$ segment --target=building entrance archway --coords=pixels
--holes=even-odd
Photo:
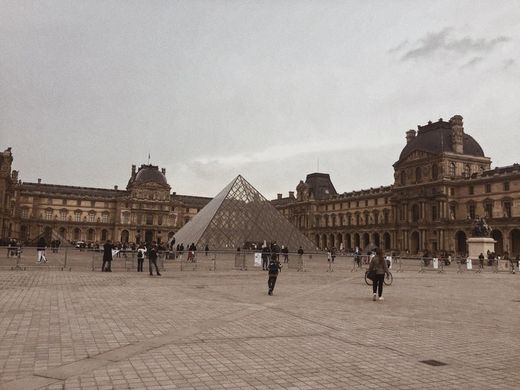
[[[467,252],[467,238],[466,234],[462,231],[458,231],[456,234],[455,238],[456,244],[456,253],[463,256],[466,256]]]
[[[499,230],[492,230],[490,236],[496,241],[495,246],[495,251],[496,255],[503,256],[504,252],[504,244],[503,235],[501,231]]]
[[[412,254],[416,254],[419,252],[420,246],[420,237],[419,232],[415,231],[411,233],[410,240],[410,253]]]
[[[520,255],[520,229],[513,229],[510,234],[511,242],[511,255],[515,257],[519,255]]]
[[[151,230],[146,230],[145,233],[145,242],[147,243],[151,243],[153,240],[153,231]]]

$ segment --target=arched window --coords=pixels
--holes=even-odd
[[[422,174],[421,167],[417,167],[415,171],[416,181],[418,183],[420,183],[422,179]]]
[[[403,171],[401,171],[401,176],[400,174],[401,178],[401,185],[406,185],[406,173],[403,169]]]
[[[464,175],[465,177],[469,177],[471,173],[471,168],[469,164],[465,164],[464,167]]]
[[[453,177],[456,175],[456,164],[453,162],[452,161],[449,165],[449,174],[452,178]]]
[[[438,178],[438,173],[439,175],[438,168],[437,164],[433,164],[432,169],[432,179],[435,180]]]

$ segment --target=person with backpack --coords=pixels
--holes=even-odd
[[[143,266],[146,249],[142,244],[139,244],[137,251],[137,259],[138,265],[137,272],[143,272]]]
[[[375,248],[375,254],[371,260],[369,267],[368,272],[375,271],[375,279],[373,279],[373,301],[376,301],[379,296],[379,300],[383,300],[383,284],[385,275],[389,275],[388,265],[383,255],[381,248]]]
[[[273,295],[273,293],[277,278],[282,266],[279,261],[277,255],[273,256],[272,255],[268,266],[268,295]]]

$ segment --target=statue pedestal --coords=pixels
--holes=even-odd
[[[495,250],[495,245],[496,241],[492,238],[486,237],[474,237],[467,240],[469,256],[472,259],[478,259],[481,252],[487,259],[487,251],[494,252]]]

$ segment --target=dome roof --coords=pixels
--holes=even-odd
[[[133,182],[136,184],[141,184],[153,182],[164,186],[168,186],[168,184],[165,175],[159,170],[158,166],[148,165],[142,165],[137,173]]]
[[[436,154],[444,152],[452,152],[452,131],[451,124],[440,119],[439,122],[433,123],[423,126],[418,126],[417,136],[411,139],[403,149],[399,157],[399,161],[404,158],[413,151],[418,150],[424,151]],[[485,157],[483,150],[476,140],[468,134],[464,133],[463,138],[463,154],[481,157]]]

